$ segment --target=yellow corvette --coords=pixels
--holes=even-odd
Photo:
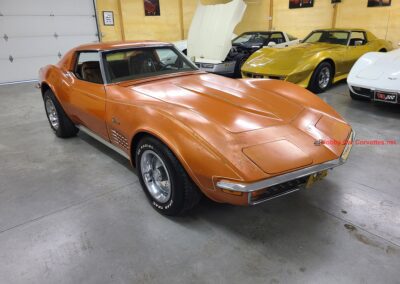
[[[325,29],[312,31],[300,44],[282,49],[263,48],[252,54],[242,67],[241,71],[244,78],[268,78],[288,81],[309,89],[315,93],[319,93],[323,92],[329,88],[331,84],[346,78],[352,67],[359,57],[368,52],[376,51],[385,52],[393,49],[391,42],[379,39],[370,32],[362,29]]]

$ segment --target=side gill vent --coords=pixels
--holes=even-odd
[[[111,137],[112,143],[119,146],[124,149],[128,150],[128,142],[127,138],[115,130],[113,128],[111,131]]]

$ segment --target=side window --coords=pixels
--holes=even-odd
[[[98,52],[81,52],[77,54],[77,59],[75,69],[75,74],[77,78],[86,81],[99,84],[103,84],[103,81],[101,73],[100,64],[100,56]]]
[[[284,37],[282,33],[273,33],[270,38],[270,41],[272,41],[276,43],[277,44],[284,43],[285,41]]]
[[[367,42],[367,40],[364,32],[360,32],[356,31],[358,32],[352,32],[351,35],[350,42],[350,46],[354,46],[365,45]]]
[[[321,32],[313,32],[312,34],[307,37],[304,41],[304,42],[311,43],[319,42],[321,40],[323,33]]]

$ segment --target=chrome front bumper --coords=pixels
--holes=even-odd
[[[342,153],[340,158],[323,163],[284,174],[267,179],[252,183],[243,183],[225,180],[221,180],[216,183],[217,187],[223,190],[233,191],[245,193],[248,193],[249,199],[249,204],[252,205],[256,204],[294,192],[300,189],[306,183],[301,179],[311,176],[311,175],[320,173],[327,170],[332,169],[345,163],[348,157],[352,147],[352,143],[355,138],[355,132],[352,130],[347,140],[348,142]],[[265,189],[269,190],[270,188],[279,187],[279,185],[289,185],[289,187],[278,193],[267,198],[255,201],[251,201],[252,192]],[[294,184],[292,188],[290,188],[290,184]]]
[[[339,159],[327,162],[302,169],[292,172],[253,183],[247,184],[233,182],[227,181],[220,181],[216,184],[218,188],[247,193],[251,193],[252,192],[270,187],[303,177],[311,175],[325,170],[332,169],[344,163],[340,158]]]

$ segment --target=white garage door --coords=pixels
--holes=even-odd
[[[20,81],[37,79],[39,68],[45,65],[56,63],[63,54],[71,48],[83,43],[98,41],[98,31],[96,22],[95,11],[93,0],[0,0],[0,83]]]

